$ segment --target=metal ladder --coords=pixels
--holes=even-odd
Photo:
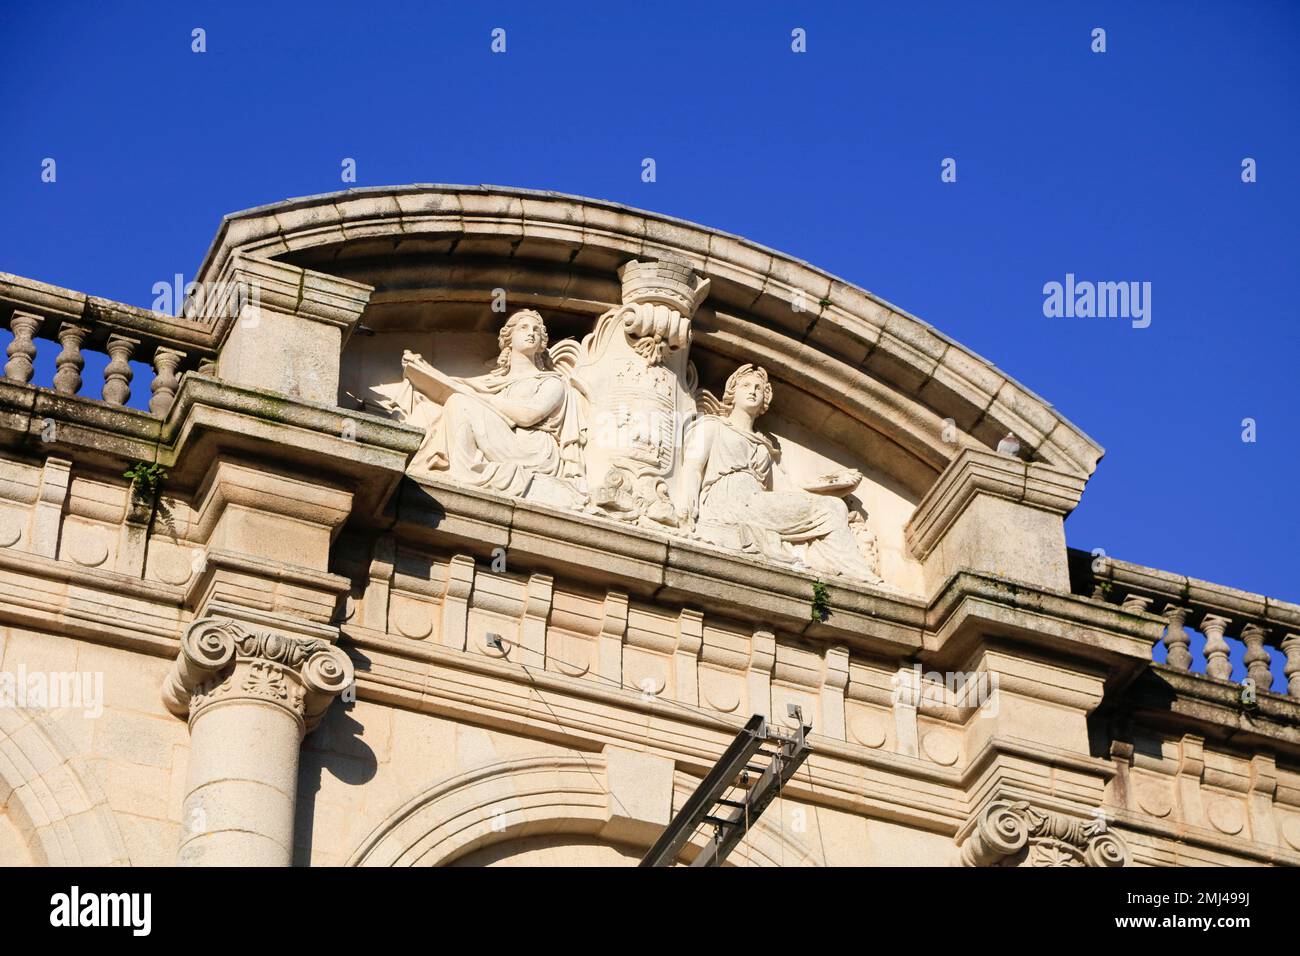
[[[793,734],[786,734],[773,729],[761,714],[752,716],[638,865],[645,867],[674,866],[682,849],[702,824],[714,827],[712,837],[691,862],[692,867],[719,866],[737,845],[802,764],[812,750],[806,739],[812,728],[804,722],[798,706],[790,705],[789,713],[798,719],[799,727]]]

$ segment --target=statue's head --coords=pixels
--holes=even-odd
[[[723,404],[728,410],[739,408],[751,413],[755,419],[765,413],[772,399],[772,388],[766,371],[761,366],[746,364],[737,369],[727,380],[723,397]]]
[[[529,356],[539,368],[545,367],[544,358],[548,341],[548,333],[542,316],[535,310],[525,309],[516,312],[507,319],[498,336],[499,353],[497,368],[502,371],[509,371],[511,352],[518,352]]]

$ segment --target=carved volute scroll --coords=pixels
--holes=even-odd
[[[1129,862],[1129,850],[1122,838],[1107,826],[1103,818],[1084,821],[1062,814],[1037,808],[1025,801],[1000,800],[992,803],[979,814],[973,829],[961,847],[960,858],[963,866],[1092,867],[1122,867]]]
[[[252,629],[237,621],[217,618],[204,618],[194,622],[182,636],[180,652],[163,688],[163,701],[173,714],[193,721],[206,708],[226,701],[261,701],[282,707],[300,723],[303,735],[314,729],[335,697],[354,682],[354,668],[344,652],[329,642]]]

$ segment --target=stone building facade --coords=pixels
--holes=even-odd
[[[750,715],[812,724],[812,754],[728,861],[740,865],[1251,865],[1300,863],[1300,606],[1067,548],[1063,529],[1103,451],[1042,399],[918,319],[809,265],[727,234],[605,202],[499,187],[405,186],[310,197],[228,215],[202,264],[184,316],[172,317],[15,276],[0,274],[0,323],[11,332],[0,400],[0,863],[259,865],[634,864]],[[152,366],[148,412],[129,406],[134,361]],[[59,350],[52,382],[33,380],[39,342]],[[83,382],[83,352],[107,353],[104,382]],[[1247,683],[1233,682],[1228,654],[1244,643]],[[1287,689],[1268,672],[1271,647],[1286,654]],[[1194,630],[1205,635],[1206,674],[1192,669]]]

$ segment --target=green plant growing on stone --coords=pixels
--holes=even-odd
[[[162,485],[167,477],[167,470],[157,463],[136,462],[122,475],[131,481],[131,494],[138,500],[147,500],[156,499]]]
[[[130,520],[148,525],[156,514],[170,535],[175,538],[175,531],[171,513],[160,494],[163,485],[167,478],[167,470],[157,463],[136,462],[122,474],[131,481],[131,502],[133,514]]]
[[[829,593],[825,584],[819,580],[812,583],[813,598],[810,607],[810,620],[824,622],[829,617],[831,610],[829,599]]]

